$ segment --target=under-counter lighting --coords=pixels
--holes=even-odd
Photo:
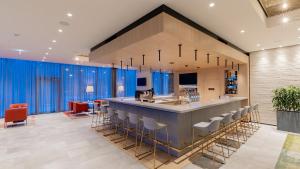
[[[209,7],[214,7],[215,5],[215,3],[211,2],[209,5]]]
[[[260,50],[264,51],[266,49],[263,48]]]
[[[58,32],[62,33],[64,31],[62,29],[58,29]]]
[[[285,23],[289,22],[289,18],[287,17],[283,17],[282,20],[283,23]]]

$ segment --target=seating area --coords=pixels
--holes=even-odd
[[[109,0],[53,0],[49,1],[27,0],[2,0],[0,7],[0,149],[0,169],[181,169],[300,169],[300,0],[132,0],[113,1]]]
[[[96,119],[98,119],[96,124],[92,121],[92,127],[95,131],[103,133],[103,136],[108,137],[113,144],[121,144],[121,147],[126,151],[134,148],[135,156],[138,160],[141,160],[148,156],[153,156],[153,168],[157,168],[171,162],[178,164],[200,153],[201,155],[211,159],[218,163],[225,164],[227,159],[243,145],[260,127],[260,114],[258,110],[258,105],[248,106],[231,111],[220,116],[211,118],[209,122],[200,122],[193,125],[191,129],[193,134],[191,140],[192,144],[187,147],[187,151],[181,157],[175,157],[170,154],[171,147],[169,143],[168,126],[165,124],[159,122],[155,119],[144,116],[140,116],[134,113],[117,110],[106,105],[104,106],[99,106]],[[171,157],[158,165],[156,163],[156,154],[159,149]],[[157,132],[164,130],[164,140],[158,139],[157,136]],[[144,145],[150,145],[152,149],[142,152],[140,148]],[[132,144],[128,144],[129,137],[134,140]]]

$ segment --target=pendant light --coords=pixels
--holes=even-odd
[[[130,64],[132,68],[133,65],[133,58],[130,58]]]
[[[161,60],[161,50],[158,50],[158,57],[160,63]]]
[[[143,63],[141,64],[145,65],[145,55],[143,53],[142,57],[143,55]]]
[[[227,59],[225,59],[225,69],[227,66]]]
[[[195,51],[195,61],[197,61],[197,48]]]
[[[209,61],[210,57],[209,59],[210,55],[211,54],[207,53],[207,64],[209,64],[210,60]]]
[[[120,61],[121,65],[121,70],[123,67],[123,61],[122,60]]]
[[[219,61],[220,57],[217,57],[217,66],[219,66]]]
[[[182,44],[177,45],[179,46],[179,57],[181,57],[181,50]]]
[[[234,69],[234,62],[232,60],[232,69]]]

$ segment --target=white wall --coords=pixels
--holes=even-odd
[[[137,78],[144,78],[145,76],[146,80],[146,86],[137,86],[137,90],[147,90],[152,88],[152,74],[149,70],[145,70],[140,72],[138,70],[137,73]]]
[[[259,108],[261,116],[261,122],[271,124],[276,124],[276,116],[275,112],[272,107],[272,98],[273,94],[272,91],[277,88],[286,86],[291,85],[300,85],[300,45],[289,47],[262,51],[256,52],[250,54],[250,100],[251,104],[259,104]]]

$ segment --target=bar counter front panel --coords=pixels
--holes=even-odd
[[[201,122],[208,122],[210,118],[235,110],[247,105],[247,97],[235,97],[237,98],[216,101],[214,102],[203,104],[200,102],[196,103],[192,103],[194,106],[186,105],[162,105],[158,103],[143,103],[130,99],[113,98],[109,99],[109,106],[117,110],[123,110],[123,111],[137,114],[142,117],[144,116],[156,119],[159,122],[167,124],[168,128],[169,138],[170,144],[173,149],[171,149],[171,154],[176,156],[180,156],[186,152],[185,148],[193,143],[191,142],[192,136],[192,125]],[[166,140],[165,130],[157,132],[157,138],[162,140]],[[160,147],[161,149],[166,150],[166,147]],[[168,111],[167,107],[171,108]]]

